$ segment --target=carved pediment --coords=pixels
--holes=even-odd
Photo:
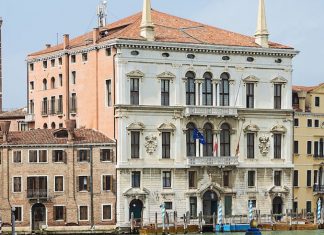
[[[158,79],[169,79],[171,80],[177,77],[172,73],[170,72],[164,72],[158,75],[157,76]]]
[[[249,125],[248,125],[244,128],[244,132],[258,132],[260,129],[257,125],[251,124]]]
[[[150,192],[148,192],[150,191],[144,188],[143,189],[137,188],[130,188],[126,190],[123,194],[123,196],[132,197],[140,196],[144,196],[149,195]]]
[[[289,194],[290,191],[288,187],[286,186],[273,186],[273,187],[269,189],[269,193],[271,194],[275,194],[277,196],[283,196],[280,194]]]
[[[198,190],[197,189],[197,193],[201,195],[202,198],[203,196],[203,195],[206,191],[211,190],[215,192],[218,196],[219,197],[220,197],[220,193],[224,193],[225,192],[224,188],[222,188],[219,184],[212,182],[210,183],[206,183],[200,186]]]
[[[281,76],[279,76],[271,80],[272,83],[279,84],[284,84],[288,83],[288,80]]]
[[[246,83],[256,83],[260,81],[261,80],[256,77],[252,75],[249,76],[242,80]]]
[[[286,127],[282,125],[278,125],[274,126],[271,130],[271,132],[278,133],[286,133],[287,131]]]
[[[132,78],[130,77],[139,78],[143,78],[144,77],[144,73],[138,70],[134,71],[132,71],[126,74],[127,77]]]
[[[174,132],[176,130],[176,126],[174,124],[170,123],[164,123],[162,124],[158,127],[159,132],[160,131],[161,132],[165,131]]]
[[[138,122],[130,124],[127,128],[127,130],[131,131],[132,130],[140,130],[140,131],[144,129],[145,128],[144,124],[140,122]]]

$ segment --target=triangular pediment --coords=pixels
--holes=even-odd
[[[164,123],[162,124],[158,127],[159,132],[160,131],[173,131],[177,128],[176,127],[174,124],[170,123]]]
[[[127,128],[127,130],[142,130],[146,127],[145,126],[144,124],[140,122],[138,122],[130,124]]]
[[[256,83],[260,81],[258,80],[261,80],[256,77],[252,75],[249,76],[242,80],[246,83]]]
[[[164,72],[158,75],[157,76],[158,79],[174,79],[176,77],[173,73],[169,72]]]
[[[149,195],[149,191],[147,189],[143,188],[144,189],[136,188],[130,188],[126,190],[123,194],[125,196],[134,196]]]
[[[279,84],[284,84],[288,83],[288,80],[281,76],[279,76],[271,80],[272,83]]]
[[[251,124],[249,125],[244,128],[244,132],[258,132],[260,129],[257,125]]]
[[[278,125],[274,126],[271,130],[271,132],[284,133],[288,132],[287,131],[287,128],[285,126],[281,125]]]
[[[132,71],[126,74],[127,77],[131,77],[140,78],[144,77],[144,73],[139,70],[134,70],[136,71]]]

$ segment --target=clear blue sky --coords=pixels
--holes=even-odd
[[[4,18],[3,33],[4,108],[14,108],[26,105],[26,69],[25,58],[30,53],[44,48],[46,43],[55,44],[58,32],[60,42],[63,34],[68,33],[73,37],[84,33],[96,26],[96,6],[100,0],[0,0],[0,16]],[[324,0],[266,0],[268,26],[271,40],[277,42],[293,46],[301,52],[294,60],[294,68],[293,79],[295,85],[313,85],[324,82],[324,13]],[[255,32],[258,0],[152,0],[152,7],[157,10],[222,28],[252,36]],[[142,0],[108,0],[108,21],[111,22],[140,11],[142,7]]]

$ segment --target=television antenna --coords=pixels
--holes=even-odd
[[[103,1],[101,1],[97,8],[98,24],[99,29],[100,27],[104,27],[106,24],[107,10],[107,6],[108,2],[105,0]]]

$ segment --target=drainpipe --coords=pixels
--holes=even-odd
[[[91,229],[94,229],[94,201],[93,184],[93,148],[94,147],[90,146],[90,189],[91,205]]]

